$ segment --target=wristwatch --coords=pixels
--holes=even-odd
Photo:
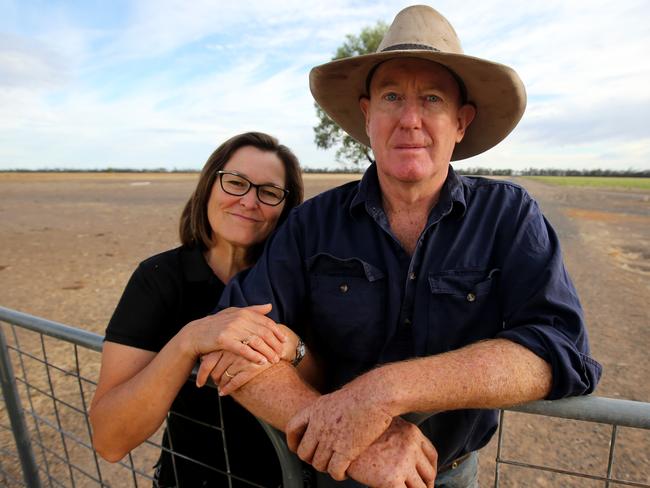
[[[306,352],[306,348],[304,343],[302,339],[299,338],[297,343],[295,357],[291,363],[294,367],[298,366],[298,365],[304,357]]]

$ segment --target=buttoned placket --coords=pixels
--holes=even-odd
[[[380,227],[392,240],[400,256],[399,262],[404,263],[408,260],[408,265],[406,273],[401,273],[405,278],[397,325],[392,329],[395,337],[408,337],[413,338],[414,334],[413,328],[414,304],[416,296],[419,273],[422,267],[422,258],[426,244],[428,234],[442,219],[451,213],[453,206],[452,199],[448,195],[445,201],[440,201],[440,206],[434,207],[430,215],[426,226],[418,239],[413,255],[409,257],[407,253],[391,230],[386,214],[380,206],[370,204],[366,206],[367,212]],[[383,360],[392,361],[390,348],[385,348],[381,355]]]
[[[418,239],[415,250],[411,258],[406,276],[404,287],[404,297],[401,306],[400,316],[398,326],[409,327],[413,325],[413,320],[414,312],[413,307],[416,295],[418,280],[418,275],[422,268],[422,258],[428,236],[434,226],[450,213],[452,208],[452,203],[450,200],[442,212],[436,212],[436,208],[433,209],[426,226]]]

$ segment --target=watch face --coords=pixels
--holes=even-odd
[[[304,342],[300,339],[296,347],[296,355],[292,363],[295,366],[297,366],[303,358],[305,354],[305,350],[306,350]]]

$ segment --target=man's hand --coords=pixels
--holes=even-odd
[[[340,390],[320,397],[317,401],[297,413],[289,422],[286,429],[288,446],[304,461],[310,463],[316,469],[323,472],[327,471],[336,481],[345,479],[347,469],[355,459],[386,431],[393,419],[369,394],[350,384]]]
[[[433,488],[436,476],[437,462],[437,452],[430,442],[415,425],[396,416],[386,431],[349,466],[347,473],[350,477],[363,484],[375,488],[393,488],[397,487],[422,488]]]

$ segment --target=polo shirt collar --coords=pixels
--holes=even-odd
[[[365,203],[365,208],[377,207],[381,207],[381,202],[380,191],[377,173],[376,163],[372,163],[365,172],[358,186],[357,192],[350,204],[349,210],[351,214],[358,207]],[[459,217],[464,216],[466,209],[466,203],[464,187],[462,179],[454,170],[450,164],[447,177],[441,191],[441,197],[439,202],[432,211],[433,214],[441,203],[452,206],[450,213]]]

